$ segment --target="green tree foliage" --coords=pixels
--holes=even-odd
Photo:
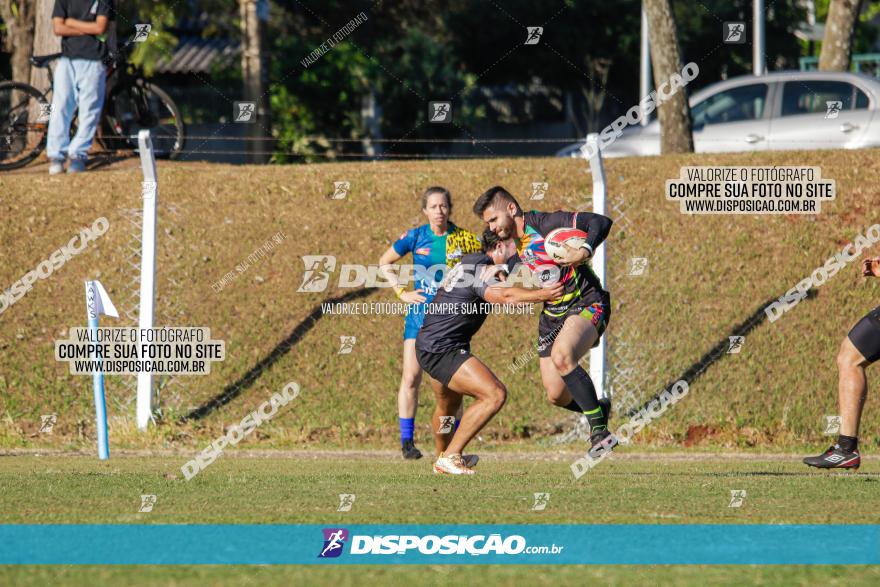
[[[698,4],[688,0],[675,0],[673,4],[685,61],[694,61],[700,66],[700,75],[688,86],[691,91],[718,81],[724,75],[731,77],[752,73],[752,0],[702,0]],[[798,68],[798,59],[802,53],[800,43],[793,33],[801,22],[806,21],[806,12],[791,2],[766,2],[765,37],[766,62],[769,71]],[[748,42],[740,45],[729,45],[722,42],[724,21],[746,21]]]
[[[374,6],[371,2],[331,2],[304,2],[279,8],[277,17],[270,20],[273,124],[281,152],[293,148],[293,154],[313,159],[319,155],[332,157],[360,148],[356,143],[329,143],[328,137],[358,139],[367,136],[360,117],[361,98],[371,90],[377,94],[382,111],[382,130],[385,137],[422,138],[426,136],[426,118],[429,100],[450,100],[473,84],[474,76],[465,69],[453,50],[447,30],[441,18],[440,3],[404,1]],[[362,11],[368,18],[353,33],[311,64],[303,65],[302,60]],[[464,103],[454,114],[455,125],[431,129],[438,134],[456,135],[481,113]],[[400,153],[400,145],[389,144],[384,151],[389,154]],[[427,145],[407,146],[407,151],[427,151]]]
[[[551,87],[574,94],[589,111],[581,114],[592,130],[608,116],[615,117],[637,102],[640,29],[640,0],[605,2],[590,0],[535,1],[405,0],[378,3],[367,0],[299,0],[295,2],[273,1],[268,23],[270,87],[273,132],[279,140],[277,160],[323,160],[361,151],[358,141],[367,135],[360,114],[363,96],[374,91],[382,110],[381,130],[385,138],[439,138],[467,135],[490,115],[489,100],[479,88],[509,84]],[[689,91],[730,76],[751,72],[751,45],[723,45],[722,22],[730,19],[751,22],[752,0],[673,0],[684,60],[698,62],[701,72]],[[169,31],[186,5],[172,0],[135,0],[122,5],[128,20],[120,18],[120,39],[132,32],[134,22],[151,22],[156,36],[135,49],[134,60],[149,71],[159,58],[170,53],[176,41]],[[791,2],[768,3],[767,59],[770,69],[795,68],[802,49],[792,33],[806,15]],[[198,9],[208,11],[218,30],[204,33],[237,37],[238,10],[229,0],[200,0]],[[301,61],[362,11],[368,17],[352,34],[307,66]],[[428,101],[452,100],[454,125],[427,124]],[[387,155],[431,152],[431,143],[388,143],[383,147]],[[213,83],[235,87],[242,82],[237,67],[226,67],[211,78]],[[538,45],[524,45],[527,26],[545,27]],[[828,0],[819,0],[820,14]],[[334,138],[351,139],[347,142],[330,141]]]
[[[370,72],[373,66],[366,57],[349,44],[342,43],[305,70],[297,62],[313,51],[314,46],[303,39],[294,37],[279,37],[273,47],[273,54],[290,55],[289,59],[271,59],[270,92],[274,134],[279,139],[275,160],[279,162],[291,161],[291,155],[313,161],[320,155],[335,157],[345,150],[346,143],[330,143],[327,137],[356,139],[363,136],[360,119],[360,99],[369,89]],[[297,63],[291,75],[292,62]]]
[[[131,45],[130,61],[136,65],[142,67],[147,75],[151,75],[157,63],[160,59],[171,55],[178,41],[175,35],[169,30],[177,23],[182,11],[187,10],[186,5],[174,0],[129,0],[124,2],[117,1],[118,16],[117,21],[117,43],[120,50],[134,34],[136,24],[151,24],[151,32],[149,41]]]
[[[878,38],[878,31],[875,27],[865,26],[880,14],[880,2],[873,0],[862,0],[862,10],[857,24],[853,41],[852,54],[870,53]],[[815,0],[816,12],[816,23],[824,23],[827,17],[829,6],[831,0]],[[817,45],[817,54],[821,47],[821,41]]]

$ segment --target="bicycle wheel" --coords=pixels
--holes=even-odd
[[[22,168],[38,157],[41,152],[45,149],[49,118],[49,108],[50,104],[43,93],[28,84],[17,82],[1,82],[0,87],[0,171]]]
[[[115,136],[104,141],[114,143],[116,148],[137,148],[137,135],[140,130],[146,129],[150,130],[154,151],[158,158],[175,159],[181,152],[185,143],[185,126],[179,109],[167,93],[147,81],[127,86],[116,88],[111,92],[105,110],[107,123]]]

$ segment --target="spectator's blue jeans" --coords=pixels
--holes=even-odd
[[[49,123],[47,139],[47,155],[50,160],[63,161],[66,157],[85,160],[92,143],[103,105],[106,82],[105,67],[101,61],[60,57],[54,70],[52,108]],[[70,139],[70,128],[74,113],[78,109],[77,129],[74,137]]]

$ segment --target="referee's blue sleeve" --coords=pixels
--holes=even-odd
[[[415,229],[412,229],[402,234],[392,245],[396,253],[401,256],[404,256],[412,251],[413,246]]]

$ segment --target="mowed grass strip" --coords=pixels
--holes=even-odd
[[[727,460],[675,461],[607,460],[578,480],[574,480],[567,459],[535,458],[533,462],[486,455],[475,476],[467,478],[433,475],[428,461],[408,462],[387,458],[315,459],[249,459],[224,456],[189,482],[179,473],[183,458],[117,458],[104,463],[86,457],[5,457],[0,460],[0,523],[197,523],[326,524],[389,523],[447,524],[456,523],[647,523],[651,524],[744,523],[880,523],[880,473],[875,462],[866,463],[861,473],[822,473],[808,469],[793,458],[743,461]],[[356,494],[351,512],[338,512],[339,494]],[[551,494],[545,511],[532,511],[535,492]],[[142,495],[158,496],[152,512],[138,513]],[[730,507],[732,490],[747,491],[741,507]]]
[[[302,395],[248,440],[266,447],[395,447],[402,322],[400,315],[327,316],[315,322],[303,338],[230,403],[196,423],[177,424],[177,417],[222,393],[274,350],[323,300],[350,291],[336,288],[338,271],[326,293],[296,293],[303,279],[303,255],[335,255],[339,264],[372,264],[403,230],[423,222],[418,198],[427,185],[442,184],[453,190],[453,221],[478,232],[482,226],[469,210],[475,198],[490,185],[504,184],[530,209],[589,209],[592,180],[584,161],[565,159],[503,159],[483,161],[425,161],[251,167],[160,162],[156,324],[210,326],[214,337],[226,340],[227,358],[207,375],[162,382],[159,425],[146,434],[135,431],[133,391],[117,377],[107,378],[112,446],[195,448],[216,437],[290,381],[301,383]],[[671,156],[606,161],[610,214],[616,222],[608,243],[610,288],[614,306],[607,336],[618,412],[660,391],[766,302],[783,294],[880,218],[877,150]],[[0,327],[0,446],[91,448],[94,436],[91,382],[53,359],[53,341],[83,322],[83,279],[99,277],[120,309],[132,307],[134,270],[127,262],[130,240],[138,234],[122,209],[141,207],[141,178],[135,166],[125,166],[85,177],[52,178],[24,173],[0,177],[0,250],[0,286],[7,288],[100,215],[111,220],[109,232],[2,313]],[[862,279],[854,262],[776,323],[762,325],[747,337],[740,354],[724,356],[695,382],[688,397],[640,434],[640,441],[658,446],[779,447],[824,443],[825,415],[836,413],[836,349],[850,327],[880,300],[880,284]],[[687,216],[663,197],[665,180],[678,177],[682,165],[816,165],[837,182],[837,199],[815,216]],[[484,438],[504,441],[555,434],[568,416],[545,401],[535,359],[513,373],[507,366],[534,346],[537,316],[493,316],[475,339],[472,349],[507,383],[511,400],[483,433]],[[866,450],[877,448],[880,413],[869,399],[861,441]],[[430,389],[423,383],[417,434],[422,443],[431,438],[426,412],[433,407]],[[248,256],[281,230],[287,237],[263,259],[243,267]],[[631,257],[648,257],[648,272],[635,278],[626,273]],[[532,181],[550,183],[544,201],[528,201]],[[40,415],[55,413],[58,419],[52,434],[39,434]],[[351,182],[346,200],[331,200],[335,181]],[[358,337],[352,354],[339,354],[340,335]],[[396,301],[389,290],[376,290],[358,301]],[[869,370],[869,386],[875,386],[877,374]],[[126,318],[104,324],[131,325]]]

